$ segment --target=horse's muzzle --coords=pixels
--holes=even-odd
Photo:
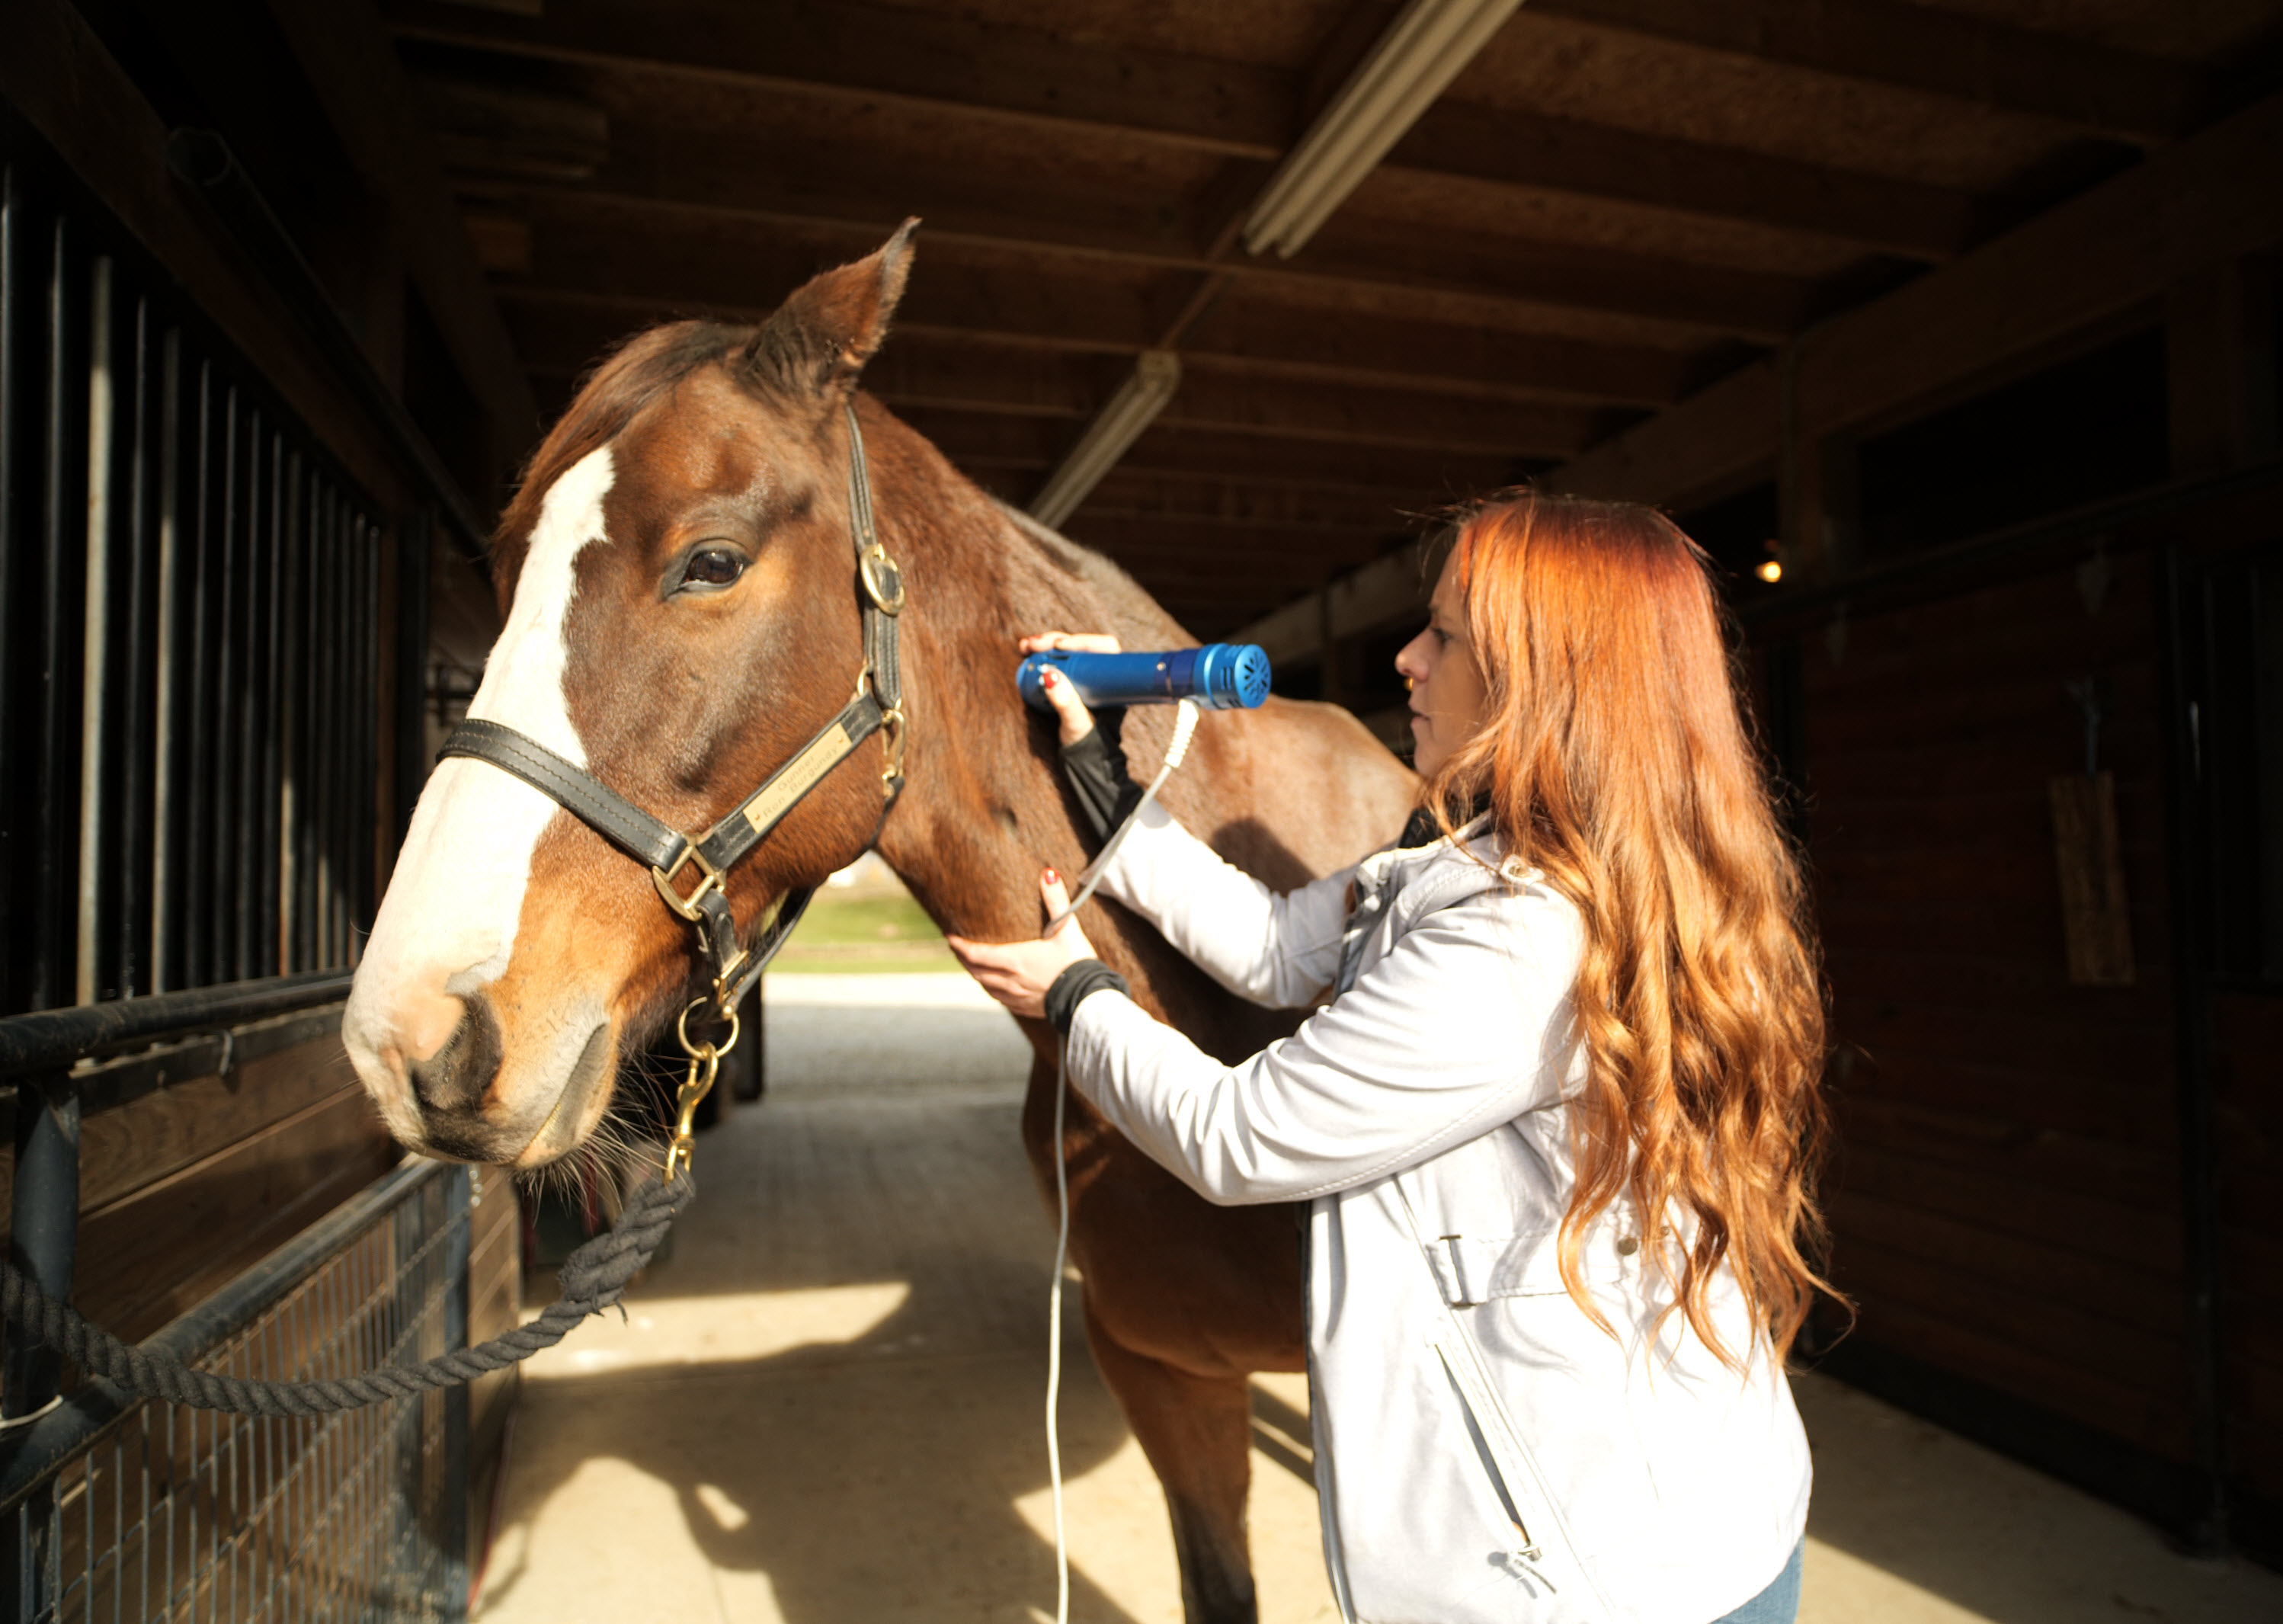
[[[518,1082],[503,1079],[505,1049],[499,1017],[488,997],[479,992],[463,997],[463,1017],[446,1042],[426,1058],[407,1063],[406,1077],[418,1116],[418,1149],[429,1154],[467,1161],[532,1167],[555,1159],[575,1145],[597,1089],[607,1089],[612,1053],[609,1023],[599,1023],[587,1035],[566,1074]]]

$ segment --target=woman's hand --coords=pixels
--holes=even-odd
[[[1045,995],[1058,976],[1071,964],[1097,956],[1073,917],[1037,940],[988,945],[950,934],[945,939],[960,963],[988,994],[1018,1017],[1042,1018]],[[1066,889],[1059,875],[1051,867],[1041,873],[1040,894],[1049,919],[1060,914],[1070,905]]]
[[[1041,686],[1058,719],[1060,744],[1067,746],[1085,737],[1095,726],[1094,719],[1071,683],[1050,668],[1040,675]],[[1051,630],[1018,638],[1018,652],[1024,655],[1055,651],[1111,653],[1123,652],[1118,638],[1106,634],[1072,634]]]

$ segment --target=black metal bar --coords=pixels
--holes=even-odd
[[[282,657],[283,570],[289,544],[292,495],[285,441],[273,420],[268,427],[267,508],[262,543],[262,563],[256,572],[261,605],[256,761],[255,862],[259,882],[253,902],[257,946],[251,973],[268,977],[282,972],[282,861],[284,843],[281,818],[283,729],[281,708],[284,679]]]
[[[66,1066],[94,1051],[114,1045],[157,1040],[184,1033],[291,1012],[346,997],[352,977],[344,972],[321,972],[188,989],[145,997],[30,1013],[0,1019],[0,1075]]]
[[[108,920],[120,996],[152,992],[152,946],[158,897],[153,881],[154,787],[158,734],[155,712],[159,647],[157,605],[163,449],[164,346],[149,299],[137,296],[133,306],[133,394],[130,417],[118,664],[120,753],[116,785],[118,846],[106,860],[116,897]]]
[[[168,139],[168,165],[178,177],[199,189],[280,297],[281,301],[318,345],[335,371],[449,519],[456,538],[471,561],[487,561],[486,532],[464,492],[382,377],[299,249],[232,153],[225,138],[213,131],[178,128]]]
[[[24,761],[34,746],[26,727],[35,682],[34,622],[28,609],[37,597],[33,568],[32,513],[36,511],[39,458],[32,436],[36,418],[28,398],[36,351],[34,324],[38,308],[35,207],[23,163],[9,160],[0,171],[0,761]],[[20,921],[28,917],[38,877],[34,847],[37,824],[27,797],[20,792],[0,796],[0,917]],[[0,930],[0,1011],[28,1007],[38,944],[19,929]]]
[[[185,432],[191,449],[190,476],[183,483],[185,504],[179,545],[183,582],[180,741],[175,793],[179,830],[170,852],[180,879],[173,980],[179,987],[199,987],[211,980],[211,919],[214,877],[209,857],[214,767],[215,631],[214,613],[214,556],[218,546],[218,498],[214,459],[216,408],[213,364],[201,361],[195,371]]]
[[[302,585],[297,611],[300,644],[289,691],[295,698],[301,721],[297,735],[299,785],[297,791],[297,871],[301,881],[297,895],[298,968],[315,969],[330,964],[324,941],[323,807],[326,792],[324,695],[315,675],[325,637],[323,538],[331,511],[331,491],[314,464],[303,466],[303,533],[299,549]]]
[[[87,501],[79,528],[78,610],[82,652],[78,690],[81,728],[78,811],[72,866],[74,1002],[92,1002],[121,995],[105,920],[115,900],[117,882],[104,858],[114,847],[117,833],[118,660],[122,457],[120,454],[121,301],[112,258],[98,253],[89,267],[87,296],[89,334],[88,408],[84,445]]]
[[[19,1084],[19,1107],[15,1126],[9,1261],[51,1296],[67,1300],[72,1289],[78,1228],[80,1105],[76,1093],[63,1078],[52,1075]],[[41,1343],[11,1343],[0,1365],[0,1411],[12,1418],[29,1415],[56,1396],[61,1357]]]
[[[80,579],[85,524],[85,304],[74,230],[59,218],[52,223],[49,277],[50,318],[46,360],[45,460],[40,586],[38,734],[33,772],[37,824],[35,843],[38,877],[30,912],[34,956],[30,1004],[46,1009],[71,1001],[76,955],[71,934],[76,877],[79,721],[76,676],[81,668],[82,594]]]
[[[445,1408],[442,1490],[446,1499],[436,1538],[442,1555],[442,1583],[436,1606],[445,1620],[464,1618],[470,1597],[471,1404],[470,1389],[464,1384],[446,1389],[441,1396]],[[444,1347],[454,1351],[470,1346],[472,1167],[456,1166],[446,1187],[447,1241],[445,1250]]]
[[[79,1192],[80,1106],[75,1093],[51,1079],[25,1089],[36,1108],[19,1111],[16,1123],[9,1261],[51,1294],[68,1300],[75,1261]],[[52,1617],[56,1606],[62,1542],[51,1485],[44,1485],[21,1505],[19,1536],[5,1551],[9,1580],[4,1589],[16,1620]],[[61,1357],[42,1344],[11,1344],[0,1358],[0,1412],[11,1417],[30,1417],[57,1396]]]
[[[140,1346],[184,1361],[196,1360],[249,1323],[448,1169],[450,1165],[409,1157],[399,1166],[150,1337]],[[98,1441],[125,1413],[140,1402],[98,1379],[82,1386],[54,1411],[16,1433],[12,1449],[0,1442],[0,1514],[12,1510],[30,1492]]]
[[[309,538],[308,480],[298,452],[289,453],[287,485],[292,515],[281,578],[280,651],[281,791],[280,801],[281,871],[281,973],[297,972],[316,967],[309,949],[308,902],[310,860],[307,798],[310,792],[308,733],[309,709],[305,674],[308,650]]]
[[[427,771],[425,666],[430,631],[428,609],[431,582],[431,543],[428,514],[417,507],[401,516],[397,532],[397,620],[393,656],[395,673],[393,713],[395,736],[393,753],[394,845],[401,847]]]
[[[234,939],[231,972],[237,980],[256,979],[263,974],[258,933],[261,894],[261,758],[266,731],[261,712],[265,680],[264,648],[267,535],[270,511],[269,435],[265,415],[257,410],[248,413],[241,566],[236,580],[240,680],[234,691],[226,688],[223,700],[234,715],[237,734],[233,778],[237,814],[231,824],[236,882],[233,891]]]
[[[355,744],[353,873],[355,884],[355,916],[359,929],[369,933],[378,904],[379,863],[376,758],[379,738],[378,629],[370,613],[353,616],[357,652],[356,682],[350,699]],[[380,567],[378,527],[362,518],[357,524],[359,602],[367,606],[379,603]]]
[[[186,881],[181,832],[189,799],[181,792],[187,762],[188,637],[194,527],[189,509],[196,479],[184,480],[185,454],[195,418],[180,326],[169,324],[163,337],[159,435],[158,550],[155,568],[152,819],[151,873],[152,919],[151,993],[163,992],[183,983]]]
[[[2190,577],[2176,546],[2163,555],[2167,844],[2170,884],[2174,1031],[2180,1151],[2180,1189],[2192,1444],[2201,1491],[2185,1538],[2201,1554],[2217,1555],[2229,1548],[2231,1515],[2227,1477],[2224,1261],[2218,1149],[2205,961],[2211,887],[2201,730],[2208,714],[2205,583]]]
[[[239,873],[235,862],[237,847],[236,751],[233,707],[244,682],[238,644],[241,634],[236,604],[245,478],[238,390],[226,384],[220,392],[218,429],[221,449],[220,501],[206,609],[215,626],[216,666],[210,699],[214,722],[207,780],[212,806],[208,826],[211,887],[207,912],[210,923],[209,980],[237,979],[233,898],[238,892]]]
[[[330,965],[347,965],[352,911],[349,902],[352,854],[347,819],[351,805],[351,744],[337,720],[344,714],[348,687],[343,641],[355,599],[347,575],[347,539],[353,521],[338,493],[330,496],[324,542],[324,638],[317,673],[325,714],[334,722],[326,731],[322,837],[325,856],[326,963]]]

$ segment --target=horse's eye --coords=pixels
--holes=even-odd
[[[741,575],[746,566],[746,560],[736,552],[722,548],[705,548],[694,553],[686,564],[682,582],[686,586],[721,588],[733,584]]]

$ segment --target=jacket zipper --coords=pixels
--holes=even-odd
[[[1463,1349],[1454,1358],[1453,1350],[1439,1341],[1432,1345],[1443,1366],[1461,1408],[1479,1458],[1501,1507],[1522,1542],[1509,1555],[1532,1565],[1528,1577],[1534,1582],[1544,1584],[1549,1593],[1558,1594],[1558,1589],[1539,1568],[1544,1551],[1531,1535],[1512,1489],[1497,1461],[1497,1448],[1488,1431],[1489,1418],[1494,1415],[1486,1393],[1474,1390],[1478,1388],[1478,1375]]]

